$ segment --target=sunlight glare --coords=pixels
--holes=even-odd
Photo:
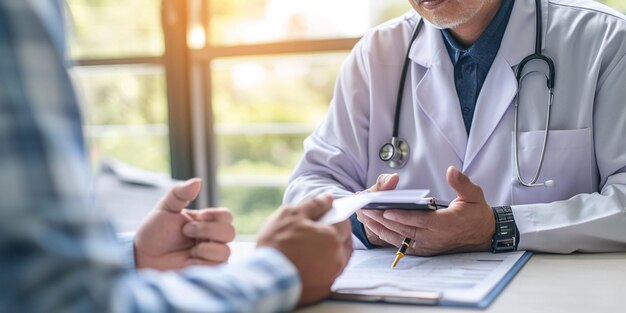
[[[247,90],[252,88],[256,88],[265,81],[267,80],[267,72],[263,66],[257,63],[249,62],[241,62],[233,66],[231,77],[233,84],[237,89],[242,90]]]
[[[193,26],[192,26],[188,33],[187,38],[187,43],[189,48],[192,49],[201,49],[205,47],[206,43],[206,36],[204,27],[201,25],[195,25]]]
[[[330,36],[339,34],[343,36],[356,36],[360,35],[367,29],[370,16],[369,1],[357,0],[319,0],[315,1],[303,0],[271,0],[268,5],[265,12],[266,20],[273,24],[275,31],[282,32],[285,37],[296,36]]]

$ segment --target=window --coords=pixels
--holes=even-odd
[[[68,26],[70,55],[75,66],[70,71],[75,83],[83,114],[84,131],[95,179],[94,185],[98,207],[110,214],[119,231],[134,230],[161,195],[152,193],[143,196],[141,188],[117,185],[101,174],[106,172],[106,165],[114,160],[157,173],[157,177],[170,177],[171,165],[166,75],[163,61],[164,45],[160,16],[161,0],[67,0]]]
[[[93,165],[96,172],[103,159],[114,158],[145,169],[170,174],[169,140],[168,135],[168,117],[164,68],[159,59],[163,53],[163,44],[160,17],[160,0],[135,0],[131,1],[117,0],[68,0],[70,53],[76,65],[71,72],[75,80],[79,96],[83,105],[84,129]]]
[[[218,193],[223,205],[237,212],[239,232],[253,233],[267,215],[280,205],[288,176],[302,153],[302,142],[323,118],[331,97],[337,69],[345,56],[345,52],[322,53],[255,57],[221,58],[213,61],[209,69],[213,78],[212,99],[215,122]]]
[[[85,120],[85,133],[92,160],[95,166],[102,160],[109,157],[114,157],[128,163],[152,171],[169,173],[170,168],[167,111],[163,67],[154,65],[128,65],[124,66],[101,66],[79,67],[72,70],[83,99],[83,116]]]
[[[324,117],[331,98],[338,68],[351,48],[366,30],[410,10],[408,0],[66,0],[70,14],[71,54],[76,66],[72,69],[83,103],[85,130],[95,171],[103,160],[116,159],[136,167],[180,179],[196,176],[204,178],[204,191],[195,206],[223,206],[231,208],[235,215],[235,224],[240,234],[254,234],[265,218],[280,205],[287,179],[302,152],[302,142]],[[113,212],[123,229],[132,229],[151,206],[152,201],[132,214],[124,210]],[[626,0],[600,1],[626,13]]]

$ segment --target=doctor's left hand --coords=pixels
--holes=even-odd
[[[489,251],[492,237],[495,231],[495,221],[492,210],[485,200],[482,190],[479,186],[472,183],[468,177],[453,167],[449,167],[446,174],[448,183],[457,192],[457,197],[450,204],[448,208],[430,212],[423,211],[387,210],[383,212],[367,211],[368,216],[378,222],[372,224],[371,230],[383,240],[395,246],[399,246],[405,237],[409,237],[413,240],[408,250],[409,254],[427,256],[448,253],[476,251]]]
[[[191,179],[185,182],[175,185],[159,202],[140,227],[134,238],[136,268],[150,268],[160,270],[168,270],[179,269],[191,265],[215,265],[227,261],[230,254],[230,249],[226,244],[234,239],[235,235],[231,212],[225,209],[188,210],[184,208],[197,197],[201,189],[201,179]]]

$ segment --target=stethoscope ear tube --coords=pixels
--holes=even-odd
[[[520,63],[517,68],[516,74],[516,78],[519,84],[522,80],[523,69],[528,62],[535,60],[539,60],[543,61],[547,64],[548,68],[547,83],[547,87],[550,91],[554,89],[555,81],[555,67],[554,63],[552,59],[540,53],[539,54],[535,54],[529,55],[523,59]]]

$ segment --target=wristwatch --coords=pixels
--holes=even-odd
[[[492,207],[495,219],[495,232],[492,238],[491,245],[491,252],[494,253],[516,251],[517,249],[519,238],[512,210],[510,206],[502,206],[498,207]]]

